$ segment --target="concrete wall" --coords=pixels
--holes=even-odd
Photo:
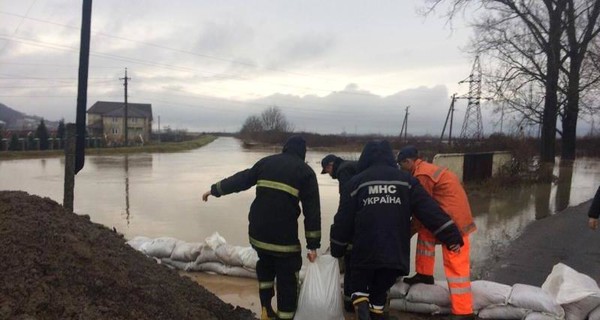
[[[456,174],[462,181],[464,176],[463,168],[464,164],[464,153],[450,153],[446,154],[438,154],[434,156],[433,161],[434,164],[445,167]],[[512,156],[510,152],[504,151],[493,151],[492,170],[492,176],[496,175],[499,171],[501,167],[508,163],[512,160]]]

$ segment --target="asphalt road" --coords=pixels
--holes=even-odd
[[[519,283],[541,286],[546,279],[555,264],[561,262],[576,270],[589,276],[600,283],[600,230],[592,230],[587,227],[587,213],[592,201],[588,201],[580,205],[568,208],[552,216],[534,222],[527,227],[521,236],[514,241],[505,251],[499,254],[499,259],[491,263],[488,274],[483,279],[511,285]]]

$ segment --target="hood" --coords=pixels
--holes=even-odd
[[[363,171],[368,168],[376,164],[382,164],[388,166],[395,167],[397,166],[394,157],[391,146],[387,140],[377,140],[375,141],[370,141],[365,145],[358,161],[358,172]]]
[[[282,153],[287,153],[292,154],[296,156],[297,156],[303,160],[305,160],[306,150],[306,143],[304,139],[300,136],[291,136],[286,142],[283,147]]]

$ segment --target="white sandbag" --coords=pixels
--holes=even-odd
[[[239,249],[238,254],[239,255],[242,262],[243,267],[246,268],[252,269],[256,269],[256,265],[258,260],[258,256],[256,251],[251,247],[241,247],[243,248]]]
[[[562,305],[565,311],[565,320],[575,320],[586,319],[589,313],[600,305],[600,298],[592,295],[578,301],[567,304]]]
[[[543,290],[553,296],[555,300],[558,304],[566,304],[578,301],[591,295],[600,295],[600,289],[594,279],[584,274],[580,273],[566,265],[558,262],[553,268],[552,271],[548,276],[542,286]]]
[[[406,299],[390,299],[390,309],[399,310],[399,311],[425,314],[436,315],[441,315],[450,314],[451,312],[450,308],[446,307],[441,307],[435,304],[423,303],[407,301]]]
[[[588,315],[589,320],[600,320],[600,306],[598,306]]]
[[[140,248],[142,245],[146,243],[151,241],[151,239],[147,237],[142,236],[138,236],[126,242],[127,244],[136,250],[141,251]]]
[[[205,239],[205,243],[212,249],[215,250],[221,245],[226,243],[226,240],[217,232],[214,233]]]
[[[448,289],[438,284],[430,285],[425,284],[421,283],[418,283],[411,286],[406,297],[406,301],[413,302],[433,304],[442,307],[447,307],[451,305],[449,295]]]
[[[161,264],[164,264],[173,268],[180,270],[189,271],[190,266],[194,264],[191,262],[178,261],[168,258],[162,258],[161,260]]]
[[[203,247],[203,248],[198,256],[195,261],[195,264],[200,264],[210,262],[217,262],[221,263],[221,262],[216,255],[215,251],[208,246]]]
[[[391,299],[398,299],[405,298],[409,290],[410,286],[406,283],[405,283],[401,280],[395,283],[390,289],[388,296]]]
[[[243,262],[239,254],[239,250],[243,249],[243,247],[235,246],[228,244],[221,244],[215,251],[216,256],[220,261],[226,265],[231,266],[243,266]]]
[[[473,299],[473,310],[480,310],[486,307],[497,305],[506,305],[511,292],[512,287],[508,285],[490,281],[482,280],[472,281],[471,284]]]
[[[337,259],[329,255],[323,255],[318,257],[316,261],[308,264],[305,280],[302,284],[299,296],[297,309],[294,320],[313,320],[317,319],[328,320],[344,320],[342,305],[342,294],[339,281],[339,267]]]
[[[545,313],[537,312],[531,312],[525,316],[524,320],[555,320],[557,319],[556,316],[550,315]]]
[[[178,241],[176,245],[171,254],[171,259],[173,260],[189,262],[194,262],[201,253],[202,249],[205,245],[204,243],[190,243],[183,241]]]
[[[509,305],[504,305],[502,306],[492,306],[481,309],[478,314],[478,317],[482,319],[496,319],[500,320],[505,319],[523,319],[527,314],[531,312],[530,310],[517,307]]]
[[[188,270],[191,271],[210,272],[218,274],[222,274],[221,275],[226,273],[227,266],[219,262],[204,262],[206,263],[194,264],[190,265]]]
[[[176,245],[179,240],[169,237],[160,237],[162,238],[157,238],[145,243],[141,245],[140,250],[141,251],[150,256],[158,258],[170,258],[172,252]]]
[[[247,268],[232,266],[234,267],[228,267],[223,271],[225,271],[225,275],[237,277],[249,278],[253,279],[257,279],[257,275],[255,270],[245,269]]]
[[[551,295],[545,292],[539,287],[523,284],[514,284],[512,290],[512,291],[508,300],[509,304],[521,308],[539,312],[542,312],[557,316],[559,318],[563,318],[565,314],[563,308],[557,303]]]

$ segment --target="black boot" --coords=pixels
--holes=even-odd
[[[364,300],[362,301],[354,304],[354,308],[356,317],[356,320],[368,320],[372,319],[370,317],[369,304],[368,300]]]
[[[272,308],[273,307],[267,306],[269,307],[262,307],[261,312],[261,320],[274,320],[277,318],[276,314]]]
[[[422,283],[432,285],[434,284],[434,277],[429,275],[425,275],[418,273],[412,277],[403,279],[403,282],[409,284],[409,285],[413,285],[418,283]]]

